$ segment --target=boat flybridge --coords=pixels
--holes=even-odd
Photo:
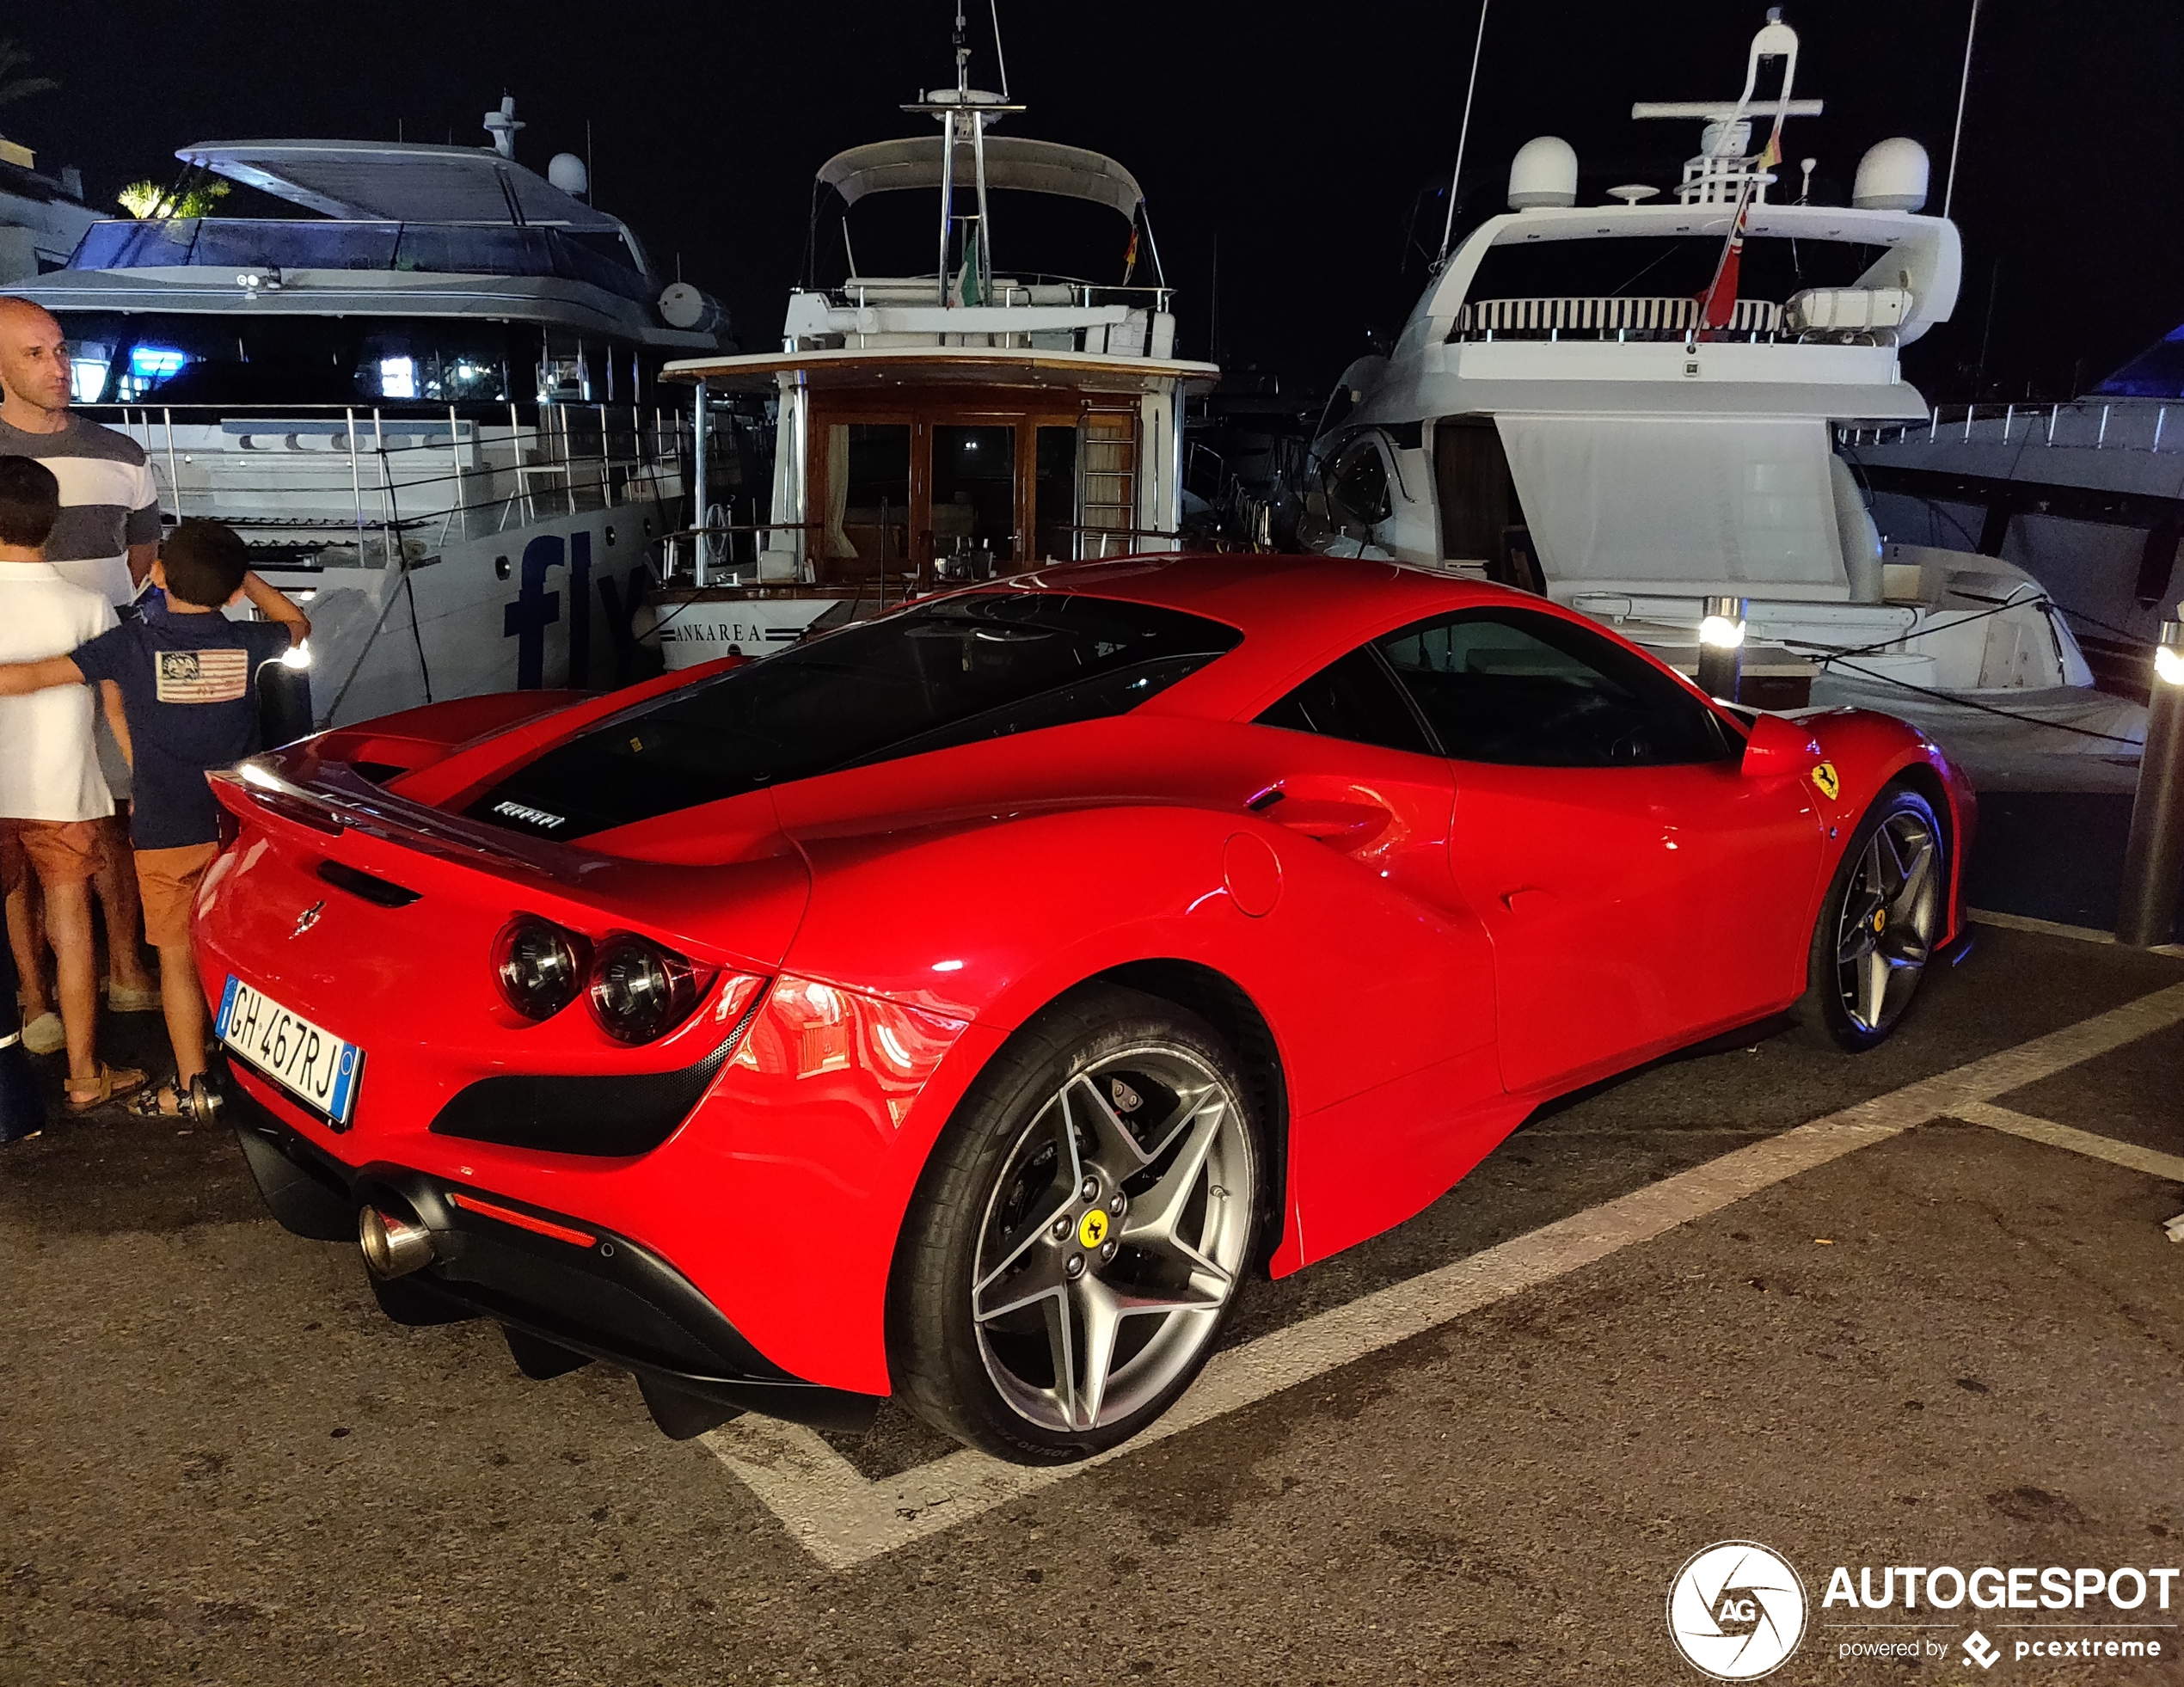
[[[2093,693],[2085,659],[2037,581],[2000,558],[1883,541],[1838,442],[1860,426],[1926,419],[1925,401],[1900,375],[1899,351],[1952,314],[1961,261],[1954,224],[1925,213],[1929,161],[1915,140],[1883,139],[1860,160],[1849,206],[1812,203],[1812,157],[1794,201],[1778,199],[1784,121],[1820,113],[1821,101],[1794,96],[1799,38],[1773,13],[1751,41],[1742,91],[1727,100],[1636,103],[1632,118],[1702,123],[1701,144],[1668,193],[1645,182],[1608,187],[1605,204],[1581,204],[1575,151],[1551,135],[1521,147],[1509,173],[1508,204],[1447,251],[1390,353],[1353,364],[1328,408],[1304,489],[1308,545],[1480,574],[1541,593],[1610,623],[1690,672],[1707,598],[1745,599],[1743,699],[1770,708],[1857,700],[1922,717],[1995,719],[1937,693],[2105,731],[2131,706]],[[2045,732],[2046,746],[2117,751],[2115,743]],[[1768,62],[1780,65],[1772,96],[1757,91]]]
[[[611,684],[629,652],[633,577],[664,536],[684,525],[689,416],[655,386],[664,361],[721,347],[720,307],[692,285],[663,283],[628,226],[590,204],[583,161],[561,154],[543,178],[515,161],[513,100],[487,114],[488,147],[293,139],[204,144],[179,151],[187,170],[165,205],[208,212],[95,223],[65,269],[14,290],[53,311],[71,340],[78,408],[133,436],[147,451],[168,518],[213,517],[243,534],[261,575],[305,604],[312,617],[313,707],[321,724],[362,720],[428,701],[517,688]],[[234,183],[296,206],[294,215],[218,216]]]
[[[778,406],[771,518],[756,531],[708,533],[695,583],[657,593],[660,647],[670,667],[781,647],[814,623],[873,612],[908,595],[1067,560],[1176,549],[1181,538],[1183,408],[1187,395],[1212,388],[1218,369],[1174,356],[1175,318],[1138,181],[1115,160],[1070,145],[991,132],[1025,107],[970,85],[959,10],[955,87],[934,90],[902,109],[936,123],[941,132],[859,145],[827,161],[815,183],[812,254],[804,282],[791,292],[778,353],[679,360],[666,374],[696,382],[700,418],[715,394],[762,395]],[[868,227],[852,234],[850,211],[912,190],[937,197],[937,220],[898,218],[897,236],[937,229],[923,273],[859,267],[858,245],[873,251]],[[1120,259],[1120,279],[1108,284],[997,264],[997,252],[1031,244],[1014,229],[1053,234],[1087,206],[1101,232],[1073,250],[1110,250]],[[838,230],[841,279],[823,284],[817,273]]]

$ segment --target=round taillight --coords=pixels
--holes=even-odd
[[[696,968],[689,960],[648,940],[628,934],[610,938],[602,947],[592,967],[587,994],[588,1005],[596,1021],[607,1034],[628,1044],[641,1044],[656,1039],[683,1021],[696,1005],[700,993]]]
[[[503,997],[517,1012],[531,1020],[543,1021],[573,1003],[583,986],[588,949],[582,938],[540,918],[524,917],[510,922],[496,940],[494,959],[494,978]]]

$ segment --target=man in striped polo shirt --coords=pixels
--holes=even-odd
[[[129,437],[71,414],[71,365],[64,330],[49,312],[28,301],[0,295],[0,455],[28,457],[44,463],[59,482],[63,509],[46,547],[47,560],[64,579],[96,592],[118,608],[132,601],[156,555],[161,529],[156,491],[144,451]],[[156,1011],[161,997],[138,949],[140,913],[125,814],[103,822],[107,858],[95,881],[107,925],[112,970],[110,1004],[121,1011]],[[44,1027],[44,967],[22,966],[27,1040]],[[9,899],[9,931],[20,963],[38,960],[22,892]],[[129,795],[128,769],[108,733],[101,732],[101,764],[118,801]]]

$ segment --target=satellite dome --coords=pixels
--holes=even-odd
[[[1578,160],[1573,146],[1558,137],[1542,136],[1527,142],[1515,153],[1510,169],[1507,202],[1512,210],[1546,206],[1568,206],[1575,204],[1578,180]]]
[[[726,324],[727,314],[717,300],[690,284],[678,281],[666,287],[660,295],[658,307],[663,321],[673,328],[705,333],[715,333]]]
[[[588,172],[583,159],[572,153],[563,152],[554,156],[548,165],[547,178],[550,184],[562,192],[580,199],[586,197],[589,192]]]
[[[1917,211],[1927,202],[1930,173],[1929,160],[1924,149],[1917,141],[1900,137],[1881,140],[1866,151],[1856,169],[1851,201],[1856,208]]]

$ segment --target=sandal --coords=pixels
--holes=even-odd
[[[78,1113],[90,1111],[138,1089],[146,1083],[146,1074],[136,1069],[114,1069],[102,1063],[95,1080],[70,1080],[64,1087],[68,1110]]]
[[[128,1110],[138,1117],[168,1120],[187,1120],[194,1116],[189,1095],[171,1077],[156,1084],[138,1090],[127,1102]]]
[[[109,1010],[118,1014],[156,1012],[163,1009],[163,998],[156,980],[148,989],[132,989],[110,980],[106,988],[106,1000]]]

